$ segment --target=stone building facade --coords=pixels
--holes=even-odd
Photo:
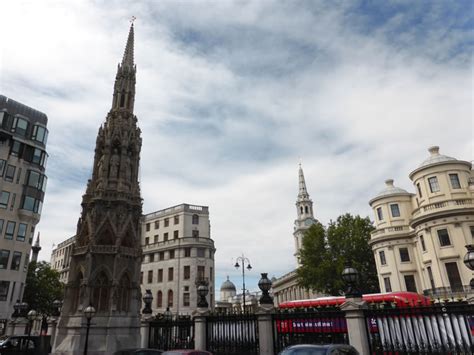
[[[75,240],[75,235],[58,244],[52,251],[50,262],[51,267],[59,272],[60,276],[60,282],[67,283],[69,275],[69,269],[71,257]]]
[[[209,292],[207,299],[212,310],[215,304],[214,285],[215,270],[214,263],[215,246],[210,234],[209,210],[207,206],[200,206],[185,204],[181,204],[145,215],[142,219],[142,231],[141,240],[143,248],[143,260],[141,268],[141,277],[142,293],[148,289],[152,292],[154,299],[152,306],[154,312],[164,312],[168,306],[174,314],[189,315],[197,308],[197,289],[196,282],[204,281],[208,284]]]
[[[47,157],[46,146],[48,132],[47,127],[48,118],[45,114],[25,105],[4,96],[0,95],[0,319],[7,319],[13,312],[13,306],[17,301],[22,299],[29,259],[32,246],[35,228],[40,219],[42,205],[44,197],[47,179],[45,169]]]
[[[463,295],[470,290],[469,283],[474,274],[463,263],[463,258],[467,251],[465,246],[474,243],[474,177],[471,163],[440,154],[438,146],[429,148],[430,156],[409,174],[415,193],[408,192],[395,186],[392,180],[387,180],[385,189],[371,199],[369,203],[375,214],[376,229],[372,233],[370,241],[375,257],[381,292],[400,291],[411,291],[433,296],[443,296]]]

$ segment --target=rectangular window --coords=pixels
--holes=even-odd
[[[381,251],[379,252],[380,260],[381,265],[386,265],[386,261],[385,252],[383,251]]]
[[[17,117],[15,117],[14,120],[12,127],[11,132],[15,132],[17,134],[21,136],[25,136],[28,126],[28,121],[27,121],[24,119]]]
[[[8,221],[7,224],[5,234],[5,239],[13,239],[14,234],[16,225],[16,222],[12,221]]]
[[[190,293],[186,292],[184,293],[183,294],[183,306],[185,307],[189,307],[190,305]]]
[[[154,235],[154,243],[158,243],[159,239],[159,235]]]
[[[400,248],[399,250],[401,262],[409,262],[410,260],[409,252],[407,248]]]
[[[434,277],[433,276],[431,266],[428,266],[427,269],[428,276],[430,283],[432,289],[435,289]]]
[[[147,232],[150,231],[150,223],[146,223],[146,230]]]
[[[398,204],[390,204],[390,206],[392,217],[400,217],[400,213],[399,206]]]
[[[2,208],[6,209],[8,206],[8,205],[10,194],[8,191],[2,191],[0,194],[0,208]]]
[[[178,239],[179,235],[179,231],[177,230],[176,229],[173,233],[174,239]]]
[[[414,275],[404,275],[404,277],[406,289],[407,292],[417,292],[417,290]]]
[[[177,224],[179,224],[179,215],[175,216],[174,217],[174,222],[175,226]]]
[[[191,257],[191,248],[185,248],[184,251],[184,257]]]
[[[190,266],[184,266],[183,271],[183,279],[187,280],[190,279]]]
[[[456,262],[450,262],[445,264],[447,274],[450,285],[452,291],[456,291],[461,290],[462,292],[462,282]]]
[[[47,131],[46,130],[44,127],[35,125],[33,128],[32,139],[33,139],[44,144],[46,144]]]
[[[152,283],[153,281],[153,270],[149,270],[148,272],[147,281],[148,283]]]
[[[3,233],[4,220],[2,219],[0,219],[0,237]]]
[[[17,238],[15,238],[19,241],[25,241],[27,228],[27,224],[21,223],[19,223],[18,231],[17,234]]]
[[[175,257],[175,252],[174,250],[170,250],[169,253],[169,259],[174,259]]]
[[[430,190],[432,193],[440,191],[440,188],[438,182],[437,177],[431,177],[427,179],[430,187]]]
[[[18,141],[14,140],[13,141],[11,147],[10,154],[14,156],[18,156],[20,155],[20,151],[22,146],[22,143]]]
[[[12,258],[11,265],[11,270],[13,270],[17,271],[20,269],[21,259],[22,253],[20,252],[14,251]]]
[[[382,209],[381,207],[378,207],[376,211],[377,211],[377,216],[380,221],[383,220],[383,216]]]
[[[8,296],[9,288],[10,281],[0,281],[0,301],[6,301]]]
[[[447,229],[439,229],[441,230],[437,230],[437,232],[441,248],[442,247],[451,245],[450,239],[449,236]]]
[[[165,218],[164,221],[164,227],[168,227],[169,225],[169,218]]]
[[[390,277],[385,277],[383,278],[384,282],[385,292],[392,292],[391,284],[390,279]]]
[[[197,230],[192,230],[192,237],[197,238],[199,237],[199,231]]]
[[[198,279],[204,279],[205,277],[205,266],[197,266],[197,275]]]
[[[159,220],[158,220],[154,222],[154,229],[159,229]]]
[[[171,266],[171,268],[168,268],[168,281],[173,281],[174,277],[174,270]]]
[[[159,252],[159,260],[162,261],[164,260],[164,252]]]
[[[150,254],[149,255],[149,262],[154,262],[154,255],[155,257],[154,253]]]
[[[0,269],[7,269],[8,265],[8,263],[10,252],[9,250],[2,250],[4,249],[0,250]]]
[[[167,232],[163,234],[163,237],[164,241],[168,241],[169,233]]]
[[[158,275],[157,282],[161,282],[159,283],[163,282],[163,269],[158,269]]]
[[[453,189],[460,189],[461,187],[459,179],[458,174],[449,174],[450,182]]]
[[[149,237],[146,237],[145,240],[145,245],[148,245],[149,243]]]
[[[12,182],[14,182],[13,181],[15,174],[16,167],[12,165],[9,164],[7,167],[4,179],[7,181]]]
[[[197,257],[205,257],[205,248],[197,248]]]
[[[0,176],[4,176],[3,175],[5,168],[6,164],[6,160],[0,159]]]
[[[418,183],[416,184],[419,195],[420,199],[421,198],[423,197],[421,188],[420,183]]]
[[[426,247],[424,239],[424,237],[425,236],[421,235],[419,236],[422,249],[422,251],[426,251]]]

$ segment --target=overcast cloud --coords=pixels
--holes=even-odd
[[[316,217],[325,224],[346,212],[373,217],[367,201],[383,188],[385,178],[394,178],[396,185],[413,191],[407,174],[428,156],[427,147],[439,144],[441,153],[465,160],[473,160],[473,92],[472,88],[473,12],[471,1],[225,1],[2,1],[1,8],[0,93],[45,112],[49,116],[48,186],[40,225],[43,249],[39,257],[49,260],[52,246],[74,234],[82,195],[91,172],[96,133],[111,105],[114,76],[124,49],[130,17],[135,15],[135,58],[138,70],[135,112],[144,136],[141,159],[141,183],[145,214],[183,202],[209,206],[213,238],[216,244],[216,283],[218,287],[228,273],[236,285],[241,282],[239,274],[232,266],[234,258],[243,252],[253,263],[248,287],[255,288],[260,271],[279,276],[295,267],[292,231],[294,222],[298,162],[301,157],[309,192],[315,204]]]

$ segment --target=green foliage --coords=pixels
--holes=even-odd
[[[299,282],[302,286],[321,292],[334,295],[342,294],[345,288],[344,283],[340,276],[347,262],[359,271],[359,288],[364,293],[379,292],[376,268],[373,253],[368,243],[370,239],[370,233],[374,228],[368,217],[364,218],[345,214],[330,222],[327,230],[319,223],[312,226],[305,232],[300,253],[301,266],[297,271]]]
[[[62,299],[63,295],[63,285],[59,280],[59,272],[51,268],[49,263],[42,261],[37,263],[32,261],[29,265],[23,301],[28,303],[30,309],[33,309],[42,314],[52,314],[53,310],[53,301],[57,299]]]

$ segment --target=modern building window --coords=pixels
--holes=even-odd
[[[147,232],[150,231],[150,223],[146,223],[146,230]]]
[[[417,290],[414,275],[404,275],[404,279],[407,293],[408,292],[417,292]]]
[[[171,308],[173,307],[173,292],[172,290],[168,290],[168,299],[167,306]]]
[[[183,295],[183,306],[185,307],[189,307],[190,305],[190,293],[188,292],[184,292]]]
[[[1,251],[0,249],[0,269],[7,269],[8,265],[8,263],[10,252],[11,251],[2,249]]]
[[[449,175],[451,186],[454,189],[460,189],[461,187],[459,179],[458,174],[449,174]]]
[[[448,278],[452,291],[462,290],[462,282],[456,262],[449,262],[445,264],[445,265]]]
[[[386,265],[386,260],[385,253],[384,251],[380,251],[379,253],[380,261],[381,265]]]
[[[19,241],[25,241],[27,228],[27,224],[21,223],[19,223],[17,234],[17,235],[16,239]]]
[[[27,131],[28,125],[28,121],[24,119],[17,117],[15,117],[13,123],[11,130],[11,132],[13,132],[21,136],[25,136]]]
[[[14,251],[13,254],[11,264],[11,270],[13,270],[17,271],[20,269],[21,259],[22,253],[20,252]]]
[[[169,218],[165,218],[164,221],[164,227],[168,227],[169,225]]]
[[[148,272],[147,281],[148,283],[152,283],[153,281],[153,270],[149,270]]]
[[[22,143],[18,141],[14,140],[13,141],[11,147],[10,154],[14,156],[19,156],[22,147]]]
[[[157,308],[161,308],[163,303],[163,296],[162,291],[158,291],[157,294]]]
[[[420,242],[422,249],[422,251],[426,251],[426,247],[424,239],[424,237],[425,236],[421,235],[418,237],[420,238]]]
[[[192,217],[192,224],[197,225],[199,224],[199,216],[196,214],[195,213]]]
[[[159,260],[162,261],[164,260],[164,252],[162,251],[163,252],[159,252]]]
[[[187,280],[190,279],[190,266],[184,266],[183,269],[183,279]]]
[[[179,215],[175,215],[177,216],[174,216],[174,222],[175,226],[177,224],[179,224]]]
[[[398,204],[390,204],[390,206],[392,217],[400,217],[400,213],[399,206]]]
[[[0,194],[0,208],[2,208],[6,209],[8,206],[9,199],[10,195],[10,192],[6,191],[2,191]]]
[[[197,275],[198,279],[204,279],[205,277],[205,266],[197,266]]]
[[[158,220],[154,222],[154,229],[159,229],[159,220]]]
[[[384,277],[383,280],[384,282],[385,292],[392,292],[391,284],[390,279],[390,277]]]
[[[168,241],[168,239],[169,233],[167,232],[163,234],[163,237],[164,241]]]
[[[177,239],[179,236],[179,232],[180,231],[176,230],[173,232],[174,239]]]
[[[440,191],[439,183],[438,182],[437,177],[431,177],[427,179],[430,187],[430,190],[432,193]]]
[[[382,209],[381,207],[378,207],[376,211],[377,211],[377,216],[379,220],[383,220],[383,216]]]
[[[32,139],[42,143],[45,144],[46,144],[48,132],[47,132],[46,128],[36,125],[33,127],[32,138]]]
[[[192,237],[197,238],[199,237],[199,230],[192,230]]]
[[[416,184],[419,196],[421,198],[423,197],[421,188],[420,183],[418,183]]]
[[[174,259],[175,257],[175,252],[174,250],[170,250],[169,253],[169,259]]]
[[[4,176],[3,175],[5,168],[6,164],[6,160],[0,159],[0,176]]]
[[[408,248],[400,248],[399,250],[401,262],[409,262],[410,260],[410,258]]]
[[[184,248],[184,257],[191,257],[191,248]]]
[[[168,269],[168,281],[173,281],[174,277],[174,269],[175,268],[171,267],[169,268]]]
[[[27,210],[36,213],[41,213],[42,203],[42,201],[31,196],[24,195],[22,200],[21,209]]]
[[[0,236],[1,236],[3,232],[4,220],[2,219],[0,219]]]
[[[442,247],[451,245],[450,238],[447,229],[439,229],[441,230],[437,230],[437,232],[441,248]]]
[[[7,224],[5,234],[5,239],[13,239],[14,234],[16,225],[16,222],[12,221],[8,221]]]
[[[427,269],[428,276],[430,283],[432,289],[435,289],[435,286],[434,279],[432,271],[431,266],[428,266]]]
[[[15,174],[16,167],[12,165],[9,164],[7,167],[4,179],[7,181],[12,182],[14,182],[13,181]]]
[[[8,296],[9,288],[10,281],[0,281],[0,301],[6,301]]]
[[[197,257],[205,257],[205,248],[197,248]]]
[[[157,283],[158,282],[163,282],[163,269],[158,269]]]

